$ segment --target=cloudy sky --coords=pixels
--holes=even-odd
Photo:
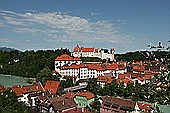
[[[90,47],[105,48],[109,49],[113,47],[117,53],[122,53],[132,51],[141,50],[145,50],[149,49],[146,46],[150,43],[156,46],[160,40],[164,44],[162,45],[168,46],[167,42],[170,38],[170,0],[0,0],[0,46],[12,47],[23,51],[27,50],[50,49],[65,48],[69,48],[71,52],[78,43],[79,46]]]

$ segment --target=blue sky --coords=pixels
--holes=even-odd
[[[72,51],[74,47],[78,44],[79,46],[90,47],[105,48],[109,49],[113,47],[117,53],[122,53],[131,51],[142,50],[149,50],[146,46],[151,43],[156,46],[160,40],[164,46],[168,46],[167,42],[170,38],[170,0],[0,0],[0,46],[4,46],[16,48],[22,50],[22,51],[29,50],[47,49],[68,48]]]

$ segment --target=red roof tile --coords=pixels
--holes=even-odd
[[[3,87],[0,83],[0,92],[4,92],[5,90],[4,85]]]
[[[140,109],[143,109],[142,103],[138,102],[137,101],[137,105],[138,105]]]
[[[132,83],[134,82],[130,79],[128,78],[127,78],[123,79],[124,84],[125,83],[129,83],[127,82]]]
[[[95,97],[93,93],[89,92],[80,92],[75,95],[76,96],[82,96],[87,98],[88,100],[94,98]]]
[[[88,67],[86,64],[82,63],[78,66],[80,66],[80,68],[84,68]]]
[[[139,77],[137,77],[138,80],[143,81],[143,78]]]
[[[50,94],[56,94],[57,91],[59,86],[60,82],[52,80],[47,80],[44,88],[46,90],[44,91],[49,91]]]
[[[127,73],[123,74],[118,74],[118,78],[121,79],[127,78],[125,77],[131,78],[131,74]]]
[[[32,92],[39,92],[39,91],[43,92],[44,90],[44,89],[41,83],[39,82],[37,83],[32,85],[26,86],[24,86],[21,88],[25,90],[25,93]]]
[[[80,49],[78,45],[74,48],[73,52],[79,52],[80,50]]]
[[[20,87],[12,87],[12,91],[16,93],[16,96],[20,96],[26,91]]]
[[[60,56],[55,59],[57,61],[77,61],[82,60],[80,58],[76,57],[74,58],[66,54],[64,54]]]
[[[70,98],[74,98],[75,94],[74,92],[68,92],[62,96],[66,97],[65,98],[69,99]]]
[[[94,52],[94,48],[87,48],[81,47],[81,51],[84,52]]]
[[[80,66],[74,63],[75,64],[72,64],[67,68],[72,69],[79,69],[80,67]]]
[[[98,76],[97,78],[97,82],[107,82],[108,80],[106,76]]]
[[[78,61],[82,60],[78,57],[74,57],[73,60]]]
[[[19,86],[15,85],[12,87],[12,91],[16,93],[17,96],[21,96],[22,94],[34,92],[43,92],[44,90],[40,82],[37,83],[32,85],[26,86]]]
[[[111,84],[114,79],[113,78],[109,78],[111,79],[108,79],[107,83]]]
[[[145,108],[145,111],[150,111],[151,109],[151,105],[149,104],[144,104],[143,107],[144,110]]]
[[[149,80],[152,78],[153,74],[145,74],[144,77],[144,79]]]
[[[118,67],[119,70],[123,70],[126,69],[126,66],[122,64],[119,64]]]

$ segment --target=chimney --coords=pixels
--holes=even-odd
[[[84,113],[84,106],[82,109],[82,113]]]

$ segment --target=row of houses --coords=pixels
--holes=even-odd
[[[97,79],[97,83],[101,85],[102,87],[106,86],[104,85],[113,81],[111,80],[115,80],[119,83],[120,82],[124,82],[125,84],[125,86],[128,82],[136,84],[136,83],[145,84],[150,82],[153,77],[161,72],[161,70],[165,70],[166,68],[165,66],[160,63],[162,62],[156,61],[151,61],[131,62],[125,62],[107,63],[99,63],[101,62],[95,63],[83,63],[80,58],[74,57],[72,57],[66,54],[63,54],[55,59],[55,74],[56,72],[59,73],[62,77],[69,76],[77,79],[75,80],[77,81],[82,80],[86,80],[90,78],[95,78]]]
[[[41,112],[60,113],[93,113],[89,111],[88,110],[89,107],[94,104],[95,98],[96,98],[94,94],[90,92],[67,92],[64,94],[60,95],[58,94],[59,86],[60,82],[51,80],[48,80],[43,88],[40,82],[39,82],[35,84],[27,86],[18,86],[16,85],[11,88],[7,89],[15,92],[18,98],[18,101],[21,101],[30,106],[38,108]],[[143,111],[147,112],[152,113],[154,109],[152,108],[150,104],[143,104],[140,102],[136,102],[118,97],[101,96],[97,98],[101,103],[100,109],[100,113],[108,113],[112,112],[117,113],[139,113]],[[3,91],[7,90],[1,84],[0,86],[1,96],[3,93]]]
[[[94,101],[95,95],[89,92],[82,92],[74,93],[74,96],[72,91],[71,95],[70,92],[66,94],[60,94],[60,82],[52,80],[47,80],[45,85],[44,88],[40,82],[39,82],[35,84],[26,86],[14,85],[14,86],[10,88],[11,87],[6,88],[0,84],[0,95],[3,95],[3,92],[7,90],[9,90],[15,93],[19,102],[23,102],[28,106],[34,107],[35,108],[39,108],[40,113],[41,112],[60,113],[82,113],[82,111],[85,113],[91,113],[85,107],[89,106],[92,101]],[[82,103],[82,99],[84,99],[85,103]],[[82,107],[83,107],[83,109],[79,109]]]

